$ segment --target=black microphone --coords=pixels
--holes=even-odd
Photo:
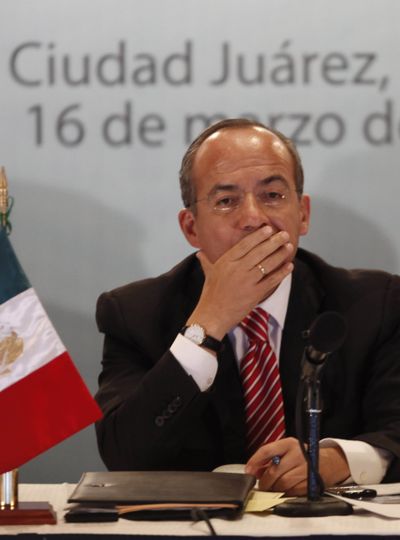
[[[296,430],[300,445],[307,462],[307,498],[302,497],[288,501],[275,507],[274,513],[283,516],[293,517],[343,515],[349,515],[352,511],[352,506],[337,499],[321,495],[324,489],[323,483],[318,471],[319,453],[320,418],[322,411],[322,405],[320,395],[320,372],[328,355],[335,351],[343,344],[347,331],[347,327],[344,317],[336,312],[328,311],[319,315],[312,324],[309,330],[303,333],[303,337],[307,338],[308,342],[304,350],[302,362],[302,370],[296,404]],[[303,438],[302,419],[303,413],[302,409],[303,397],[305,406],[305,413],[308,418],[308,443],[306,449]],[[306,396],[303,395],[306,389]]]
[[[305,347],[302,366],[302,379],[308,377],[311,373],[322,366],[328,355],[337,350],[343,344],[347,331],[347,327],[346,322],[343,316],[337,312],[331,311],[326,311],[319,315],[312,324],[309,330],[305,332],[309,344]]]

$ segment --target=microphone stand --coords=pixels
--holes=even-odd
[[[308,446],[307,450],[308,458],[308,473],[307,492],[308,500],[315,501],[319,499],[321,490],[320,483],[317,473],[319,469],[319,447],[320,425],[320,416],[322,412],[320,394],[320,382],[318,377],[310,377],[307,381],[307,391],[306,412],[308,416]]]
[[[300,497],[274,507],[274,513],[285,517],[312,517],[336,515],[350,515],[353,510],[350,504],[332,497],[321,495],[324,489],[322,480],[319,474],[319,453],[320,419],[322,409],[320,393],[320,372],[326,356],[318,360],[309,358],[305,350],[303,361],[304,370],[299,390],[300,398],[303,394],[302,391],[305,384],[307,393],[306,406],[306,411],[308,418],[308,447],[305,451],[299,432],[298,435],[300,444],[307,461],[307,497]],[[298,405],[297,410],[302,409]]]

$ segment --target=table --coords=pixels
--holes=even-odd
[[[161,522],[149,521],[132,521],[121,519],[117,522],[105,523],[89,523],[69,524],[64,522],[63,517],[67,504],[67,500],[75,485],[65,483],[61,484],[21,484],[19,490],[19,501],[49,501],[57,513],[58,525],[46,525],[2,526],[0,532],[3,540],[20,535],[25,540],[50,540],[62,540],[70,540],[87,539],[87,535],[95,535],[104,540],[118,540],[117,535],[128,535],[137,540],[145,535],[145,540],[163,536],[176,537],[194,537],[209,536],[209,530],[205,522],[192,523],[187,521],[165,521]],[[349,516],[317,518],[284,518],[267,512],[260,514],[245,514],[242,519],[231,521],[213,518],[212,523],[218,535],[234,539],[254,537],[277,538],[285,537],[302,538],[312,536],[316,538],[328,535],[339,536],[346,536],[346,540],[353,538],[371,538],[376,535],[400,539],[400,520],[380,517],[357,509],[354,514]]]

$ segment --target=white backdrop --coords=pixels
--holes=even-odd
[[[400,108],[399,97],[400,74],[398,69],[400,4],[395,0],[246,0],[35,0],[2,0],[0,4],[0,161],[6,168],[14,201],[12,242],[23,266],[90,388],[94,391],[100,366],[102,339],[96,329],[94,319],[95,301],[101,292],[130,281],[162,273],[191,251],[178,230],[176,215],[180,207],[178,171],[185,147],[210,121],[220,116],[253,116],[293,137],[302,155],[306,172],[306,189],[313,197],[312,231],[301,245],[318,253],[334,264],[380,268],[398,273],[400,268],[400,242],[398,232]],[[25,481],[75,481],[83,470],[101,469],[92,426],[24,466],[20,474]]]

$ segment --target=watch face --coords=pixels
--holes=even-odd
[[[187,328],[184,334],[185,336],[186,337],[195,343],[199,345],[202,344],[205,338],[205,332],[203,328],[199,325],[197,324],[193,324]]]

